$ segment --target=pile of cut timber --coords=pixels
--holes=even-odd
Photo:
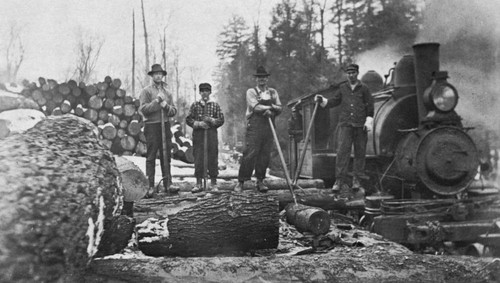
[[[78,83],[72,79],[67,82],[59,83],[52,79],[39,78],[38,83],[24,81],[24,89],[21,93],[24,97],[31,98],[47,116],[54,115],[72,114],[89,120],[99,127],[100,137],[107,148],[115,154],[124,155],[133,155],[146,156],[146,141],[143,129],[143,117],[138,111],[141,102],[123,89],[121,80],[117,78],[113,79],[107,75],[103,81],[93,84]],[[185,138],[179,138],[180,133],[172,138],[173,148],[173,157],[190,163],[194,162],[192,155],[191,142],[185,142]],[[173,127],[171,131],[175,132],[179,130]]]
[[[6,137],[0,143],[0,282],[34,282],[72,282],[68,277],[81,273],[92,257],[102,256],[118,252],[127,245],[135,225],[134,220],[125,216],[118,215],[121,209],[119,175],[113,156],[99,141],[97,128],[87,120],[71,115],[45,118],[26,132]]]

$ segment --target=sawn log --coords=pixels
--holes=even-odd
[[[190,206],[172,215],[168,215],[166,219],[156,220],[148,220],[138,225],[138,237],[139,248],[144,254],[152,256],[197,256],[234,255],[256,250],[277,248],[279,239],[279,215],[278,204],[276,200],[262,194],[225,193],[198,200]]]

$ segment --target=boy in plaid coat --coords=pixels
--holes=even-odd
[[[196,185],[191,192],[197,193],[203,190],[202,181],[204,174],[204,135],[206,130],[207,136],[207,144],[208,166],[207,170],[211,180],[210,189],[217,192],[218,160],[218,137],[217,128],[224,124],[224,117],[219,105],[210,99],[211,89],[211,85],[207,83],[200,83],[199,88],[200,94],[202,98],[191,105],[189,113],[186,119],[187,125],[193,128],[193,151],[195,162],[195,169]]]

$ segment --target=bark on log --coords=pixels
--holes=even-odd
[[[291,203],[285,207],[286,213],[286,218],[288,223],[295,226],[299,232],[311,232],[315,235],[325,234],[329,231],[330,227],[330,218],[328,213],[320,208],[312,207],[300,204]]]
[[[230,257],[185,258],[153,258],[149,257],[118,259],[102,259],[91,262],[87,275],[87,282],[218,282],[222,283],[243,282],[399,282],[411,283],[432,282],[454,283],[459,282],[497,282],[500,277],[500,261],[491,258],[487,258],[413,254],[409,251],[394,251],[385,243],[362,248],[347,248],[339,247],[325,253],[317,253],[301,256],[282,256]]]
[[[131,161],[123,157],[115,156],[115,159],[118,170],[120,173],[122,181],[124,201],[133,202],[143,198],[146,194],[148,189],[149,184],[147,179],[143,172]]]
[[[328,189],[322,189],[308,188],[310,189],[299,190],[295,190],[296,197],[298,203],[313,207],[321,208],[325,210],[357,210],[364,211],[364,200],[359,201],[347,202],[337,199],[335,195]],[[267,192],[267,195],[274,197],[279,201],[280,210],[285,208],[288,204],[293,203],[293,199],[291,195],[289,190],[271,190]]]
[[[200,200],[190,207],[184,209],[173,215],[169,215],[167,219],[154,222],[146,221],[138,226],[138,238],[139,248],[144,254],[154,256],[195,256],[232,255],[253,250],[277,248],[279,237],[279,216],[278,205],[276,201],[262,194],[236,194],[228,193]]]
[[[123,241],[117,246],[104,248],[102,240],[108,232],[112,217],[119,213],[121,188],[117,182],[119,175],[111,153],[102,147],[98,140],[96,127],[89,122],[72,115],[65,115],[58,117],[48,117],[25,133],[5,138],[0,144],[0,159],[3,163],[0,167],[0,269],[0,282],[20,281],[25,282],[38,281],[42,282],[57,281],[64,282],[64,275],[81,273],[92,257],[102,250],[117,252],[126,246],[128,241]]]

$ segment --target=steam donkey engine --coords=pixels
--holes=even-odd
[[[461,118],[455,111],[459,97],[456,88],[447,81],[448,73],[439,69],[439,43],[422,43],[413,46],[414,54],[404,56],[390,72],[392,80],[384,85],[382,77],[371,70],[360,79],[371,89],[375,104],[374,127],[368,138],[366,176],[363,183],[368,193],[365,202],[365,220],[373,230],[391,240],[409,244],[429,244],[446,242],[465,243],[481,242],[490,247],[500,246],[499,222],[494,221],[500,217],[500,205],[497,191],[491,194],[469,190],[479,167],[478,149],[461,122]],[[336,134],[339,112],[337,108],[319,109],[315,116],[311,141],[307,147],[301,178],[323,178],[327,184],[335,180]],[[293,114],[289,126],[290,141],[289,152],[292,175],[296,167],[298,153],[304,150],[303,130],[309,125],[314,104],[314,94],[318,93],[330,99],[338,87],[334,85],[326,89],[300,97],[287,103]]]

